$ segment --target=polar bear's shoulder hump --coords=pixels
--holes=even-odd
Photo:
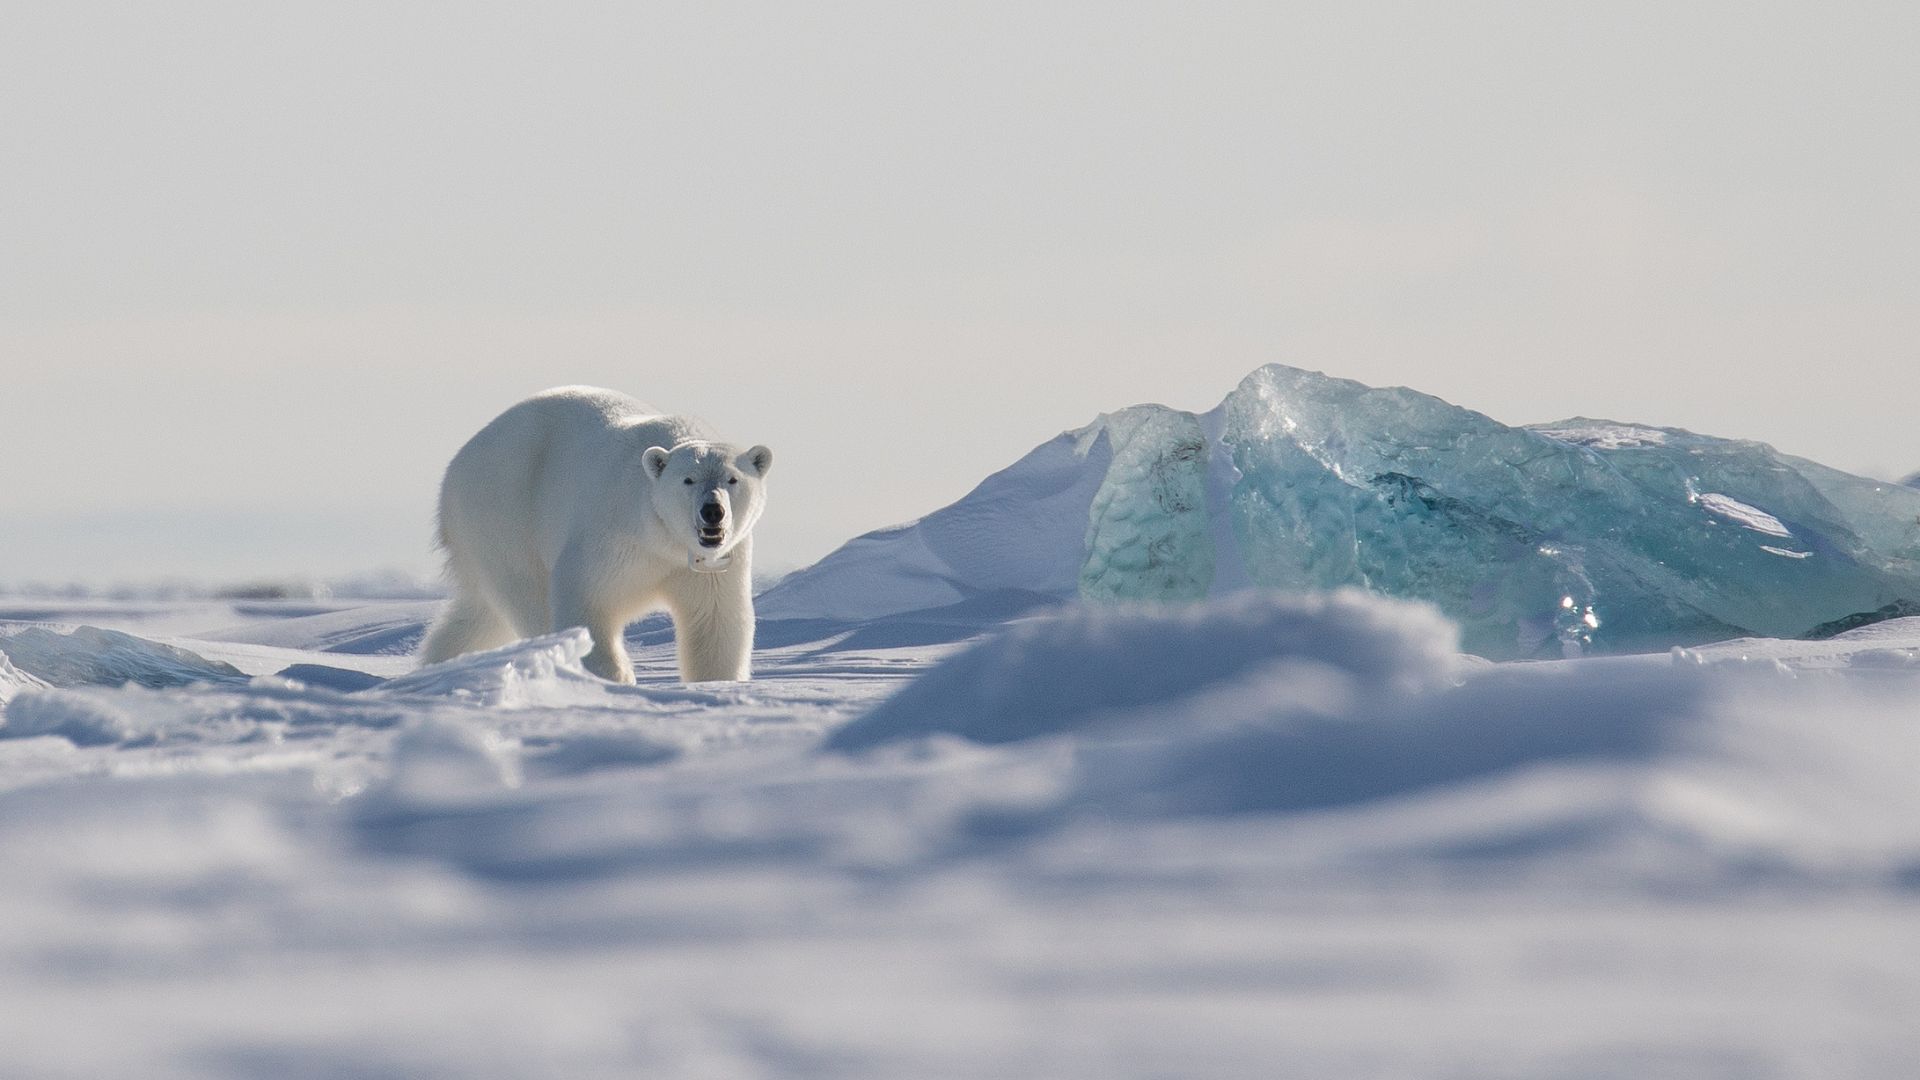
[[[626,421],[662,415],[661,411],[648,404],[622,392],[586,385],[568,385],[548,389],[530,397],[524,404],[564,408],[589,409],[604,416],[611,422]]]

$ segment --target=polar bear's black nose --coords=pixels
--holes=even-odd
[[[716,501],[706,503],[701,507],[700,516],[703,523],[709,526],[717,526],[724,520],[726,511],[722,505]]]

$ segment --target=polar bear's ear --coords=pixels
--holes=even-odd
[[[769,448],[763,445],[756,445],[745,452],[737,459],[737,463],[743,468],[749,470],[757,476],[764,476],[770,468],[773,456]]]
[[[650,477],[657,480],[662,475],[670,457],[670,451],[662,447],[654,446],[646,450],[643,455],[643,465]]]

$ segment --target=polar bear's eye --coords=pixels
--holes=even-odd
[[[729,485],[733,485],[737,484],[737,477],[730,477],[727,481]]]
[[[683,483],[687,485],[693,485],[695,482],[693,478],[689,477],[683,480]]]

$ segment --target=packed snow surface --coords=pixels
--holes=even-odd
[[[0,1035],[8,1077],[922,1077],[1911,1077],[1920,1066],[1910,1020],[1920,1006],[1920,618],[1884,621],[1817,642],[1751,638],[1644,656],[1496,665],[1459,654],[1459,627],[1428,606],[1353,592],[1286,595],[1253,591],[1189,606],[1078,605],[1022,616],[990,603],[858,621],[768,619],[755,682],[680,686],[661,627],[633,629],[640,686],[612,686],[582,671],[583,633],[564,632],[423,669],[361,643],[415,641],[429,612],[416,604],[131,612],[118,628],[79,628],[48,611],[0,630]],[[136,631],[192,615],[211,629],[149,638]]]
[[[1193,600],[1255,584],[1295,591],[1352,586],[1434,604],[1461,625],[1467,651],[1500,660],[1648,651],[1745,635],[1808,637],[1896,604],[1920,604],[1920,490],[1842,473],[1754,442],[1710,437],[1675,429],[1580,418],[1532,427],[1512,427],[1414,390],[1375,387],[1277,364],[1254,371],[1215,410],[1198,415],[1151,404],[1125,409],[1045,444],[956,503],[916,523],[861,538],[767,596],[769,609],[784,615],[873,616],[998,593],[1101,600]]]

